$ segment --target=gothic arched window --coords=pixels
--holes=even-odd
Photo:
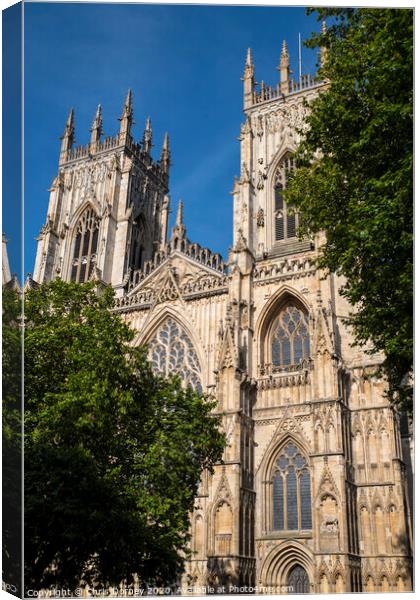
[[[98,246],[99,224],[99,219],[94,210],[89,207],[82,215],[76,228],[72,262],[71,277],[71,282],[83,283],[89,280],[96,262],[96,257]]]
[[[273,494],[273,530],[279,531],[286,530],[308,530],[312,528],[312,514],[310,480],[310,476],[307,461],[294,443],[288,442],[278,456],[275,462],[272,476]]]
[[[202,393],[201,372],[198,357],[190,339],[176,321],[169,317],[163,323],[149,343],[149,349],[152,365],[157,372],[161,373],[165,376],[175,375],[179,375],[184,383],[191,386],[200,393]]]
[[[133,224],[132,228],[131,239],[130,262],[130,267],[134,270],[141,269],[144,261],[144,253],[145,233],[144,226],[140,219],[137,219]]]
[[[301,566],[296,564],[289,573],[287,582],[288,588],[288,593],[298,594],[301,593],[309,593],[310,589],[309,583],[309,579],[306,570]]]
[[[302,360],[308,359],[310,354],[309,319],[308,313],[294,304],[291,303],[284,306],[280,313],[273,323],[269,339],[270,343],[271,363],[274,367],[287,367],[300,364]]]
[[[274,215],[275,233],[274,238],[276,242],[296,237],[298,222],[298,217],[296,211],[284,201],[284,197],[283,192],[287,185],[287,181],[290,173],[294,168],[294,160],[290,154],[286,154],[281,160],[277,167],[274,178]]]

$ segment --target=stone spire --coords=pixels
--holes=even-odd
[[[170,158],[169,139],[168,133],[165,133],[162,149],[160,158],[160,162],[161,168],[164,173],[169,173],[170,162]]]
[[[68,151],[70,150],[75,140],[74,119],[74,109],[72,108],[69,113],[64,132],[60,139],[61,141],[60,162],[66,159]]]
[[[325,65],[327,57],[327,49],[324,45],[320,45],[320,66],[321,68]],[[321,28],[321,36],[326,36],[327,32],[327,25],[325,20],[323,20]]]
[[[287,49],[286,41],[283,40],[281,56],[280,57],[280,63],[278,68],[280,72],[280,82],[281,92],[285,95],[289,93],[290,64],[289,55]]]
[[[95,147],[100,140],[102,133],[102,109],[100,104],[99,104],[90,130],[91,134],[90,142],[91,146]]]
[[[131,128],[133,124],[133,118],[132,95],[131,91],[129,88],[125,101],[121,117],[119,118],[120,124],[120,129],[119,133],[120,137],[120,142],[125,142],[131,135]]]
[[[152,132],[151,121],[150,116],[149,116],[146,121],[146,125],[143,136],[143,151],[149,155],[152,147]]]
[[[244,109],[249,108],[253,103],[253,94],[255,86],[254,70],[254,66],[252,62],[251,48],[248,48],[243,78],[242,79],[244,83]]]
[[[175,223],[175,225],[172,229],[172,237],[185,237],[186,229],[183,220],[183,203],[181,199],[179,199]]]

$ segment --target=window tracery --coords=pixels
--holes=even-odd
[[[292,365],[299,365],[303,359],[309,359],[310,351],[309,322],[309,315],[304,311],[294,304],[286,304],[274,322],[271,331],[270,339],[271,363],[274,367],[288,367]]]
[[[155,335],[149,343],[149,349],[152,365],[157,372],[161,373],[165,376],[170,376],[175,374],[179,375],[184,383],[194,388],[197,392],[202,393],[201,372],[198,357],[190,339],[176,321],[168,317],[158,330]]]
[[[291,570],[288,576],[288,593],[298,594],[305,593],[309,593],[310,589],[309,580],[308,575],[305,569],[299,565],[295,565]]]
[[[287,181],[291,172],[295,166],[293,157],[287,153],[281,160],[276,170],[274,178],[274,212],[275,234],[275,242],[296,237],[298,222],[298,217],[297,213],[292,206],[288,206],[284,199],[284,190],[287,185]]]
[[[310,476],[307,461],[294,443],[288,442],[276,459],[272,475],[273,489],[273,530],[279,531],[284,530],[308,530],[312,528],[312,514],[310,480]]]
[[[71,277],[71,282],[83,283],[89,280],[96,262],[96,257],[98,245],[99,225],[99,219],[94,210],[89,207],[82,215],[76,228],[75,233]]]

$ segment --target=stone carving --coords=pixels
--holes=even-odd
[[[264,188],[264,182],[267,177],[267,175],[260,170],[258,172],[258,177],[257,186],[256,186],[258,190],[263,190]]]
[[[320,529],[321,533],[334,533],[334,534],[338,533],[338,519],[334,516],[327,516],[322,523]]]
[[[257,135],[260,140],[264,134],[264,120],[262,115],[258,115],[257,119],[257,123],[256,134]]]
[[[265,218],[264,211],[262,207],[260,207],[257,212],[257,219],[256,217],[258,227],[264,227],[265,222]]]

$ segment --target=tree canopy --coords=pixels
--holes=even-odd
[[[58,585],[74,589],[82,582],[95,586],[131,584],[135,573],[142,585],[169,585],[181,571],[187,554],[189,519],[202,471],[221,459],[224,445],[219,418],[212,413],[214,402],[181,385],[179,378],[165,379],[153,373],[144,349],[132,346],[134,331],[113,311],[113,292],[108,287],[99,295],[92,284],[68,284],[59,280],[25,293],[25,569],[27,586],[37,589]]]
[[[297,168],[289,183],[286,197],[300,210],[301,235],[314,235],[322,231],[325,236],[318,262],[319,266],[344,276],[346,280],[341,292],[354,308],[351,322],[357,343],[370,343],[372,353],[383,353],[385,358],[382,367],[388,378],[390,399],[406,410],[411,410],[411,379],[413,355],[413,70],[413,11],[405,9],[335,9],[319,8],[317,17],[328,20],[327,28],[307,42],[308,46],[325,48],[319,76],[329,84],[313,103],[296,157]]]
[[[22,303],[18,292],[14,289],[3,287],[2,294],[2,424],[2,512],[3,519],[2,552],[3,589],[21,595],[20,584],[21,580],[22,526],[21,520],[22,490],[22,437],[21,433],[22,425],[21,403],[22,397],[22,330],[21,325]]]

